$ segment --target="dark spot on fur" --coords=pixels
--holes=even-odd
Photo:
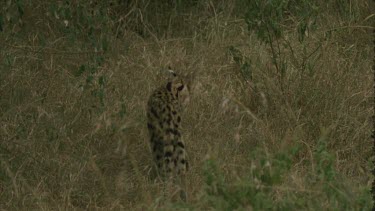
[[[182,85],[177,88],[178,91],[182,91],[184,87],[184,85]]]
[[[177,112],[173,110],[172,113],[174,115],[178,114],[177,113]]]
[[[147,124],[148,129],[152,130],[153,128],[154,130],[154,126],[152,124],[148,123]]]
[[[165,164],[168,165],[171,161],[171,159],[169,158],[167,159],[165,159]]]
[[[178,142],[177,145],[182,148],[185,148],[184,144],[182,142]]]
[[[154,145],[153,148],[153,152],[157,151],[158,148],[157,145]]]
[[[181,136],[180,132],[179,131],[175,129],[170,129],[170,128],[166,130],[166,133],[171,133],[177,136]]]
[[[164,156],[168,158],[171,157],[172,157],[172,152],[165,152]],[[167,158],[167,160],[168,160],[168,159]]]
[[[180,162],[183,164],[187,163],[186,162],[185,158],[184,160],[183,158]]]
[[[177,120],[178,123],[181,122],[181,117],[179,116],[178,115]]]
[[[181,137],[181,135],[179,131],[178,130],[174,130],[176,131],[175,134],[176,136]]]
[[[168,91],[171,91],[172,89],[172,82],[168,82],[166,87]]]
[[[159,155],[156,155],[156,159],[159,160],[161,159],[161,155],[157,154]]]

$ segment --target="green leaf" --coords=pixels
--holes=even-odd
[[[94,77],[92,75],[88,75],[86,79],[86,83],[89,84],[93,81]]]
[[[85,65],[81,65],[77,71],[76,71],[74,75],[75,77],[79,77],[85,72],[86,68],[86,66]]]
[[[98,80],[100,86],[104,86],[105,84],[105,80],[106,82],[105,76],[100,76]]]

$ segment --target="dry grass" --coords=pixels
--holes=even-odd
[[[281,91],[279,79],[271,62],[269,46],[259,43],[255,35],[247,33],[245,21],[234,17],[233,5],[226,7],[215,6],[203,4],[204,11],[199,15],[186,15],[183,20],[189,24],[183,37],[173,35],[173,27],[168,28],[169,38],[153,34],[144,38],[129,30],[125,30],[118,39],[111,37],[109,50],[96,52],[79,39],[73,43],[52,25],[52,19],[42,22],[43,15],[34,14],[25,6],[24,29],[6,29],[0,36],[1,48],[0,97],[0,208],[9,210],[31,208],[41,210],[64,209],[172,209],[170,204],[161,198],[161,185],[150,180],[151,160],[145,121],[145,106],[149,93],[165,79],[162,69],[169,65],[180,71],[194,72],[196,76],[190,104],[183,116],[184,132],[191,168],[188,174],[189,204],[196,209],[213,209],[201,199],[205,193],[204,166],[207,159],[215,159],[226,181],[239,181],[247,175],[253,161],[250,155],[254,150],[261,150],[269,156],[295,145],[301,145],[299,153],[293,159],[290,173],[275,190],[274,199],[280,201],[287,192],[315,192],[311,185],[307,184],[305,178],[317,168],[312,155],[322,134],[327,130],[328,150],[334,157],[334,166],[354,196],[364,188],[369,188],[372,180],[369,161],[373,159],[371,134],[373,110],[373,92],[371,36],[368,29],[349,25],[345,21],[327,14],[322,16],[316,31],[311,32],[306,42],[308,52],[321,45],[311,62],[312,71],[302,73],[296,63],[291,62],[283,82],[285,87]],[[236,46],[252,63],[253,80],[247,81],[243,78],[238,66],[228,52],[229,46]],[[303,60],[303,50],[292,27],[287,34],[299,62]],[[361,9],[362,25],[370,26],[374,19],[362,20],[370,15],[368,10]],[[328,39],[322,39],[325,31],[342,26]],[[11,30],[24,34],[13,36]],[[105,62],[94,63],[101,56]],[[80,66],[85,66],[85,71],[79,74]]]

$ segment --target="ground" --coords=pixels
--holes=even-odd
[[[9,210],[26,208],[45,209],[129,209],[133,210],[156,209],[217,209],[222,210],[243,209],[247,210],[280,209],[368,209],[372,208],[370,190],[373,177],[370,172],[373,158],[371,133],[373,128],[373,44],[374,16],[367,1],[350,1],[351,5],[317,2],[319,14],[313,27],[303,33],[304,41],[300,41],[299,24],[304,21],[292,10],[279,23],[282,28],[281,37],[271,37],[271,42],[264,42],[256,30],[249,28],[245,6],[241,7],[240,2],[205,1],[184,4],[178,1],[164,5],[152,3],[147,7],[138,2],[96,5],[85,3],[57,3],[18,1],[9,1],[3,8],[0,20],[1,65],[0,80],[0,208]],[[167,78],[162,70],[169,66],[180,71],[195,74],[190,102],[184,113],[184,137],[191,167],[188,173],[188,194],[190,198],[187,203],[171,201],[162,197],[160,184],[150,179],[152,160],[146,124],[146,105],[149,94]]]

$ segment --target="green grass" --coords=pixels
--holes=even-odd
[[[65,210],[80,209],[171,210],[180,209],[205,210],[371,210],[373,204],[370,191],[374,156],[372,150],[373,109],[372,32],[375,18],[368,1],[301,1],[301,5],[279,0],[273,5],[252,7],[245,1],[193,1],[189,3],[174,0],[167,3],[128,1],[89,2],[73,3],[18,0],[1,5],[0,20],[0,143],[0,209],[9,210],[29,209],[46,210],[61,209]],[[183,134],[187,147],[191,169],[188,173],[188,202],[184,203],[163,198],[161,185],[150,176],[152,162],[148,142],[145,108],[149,94],[166,79],[163,69],[169,65],[178,71],[195,74],[190,103],[183,115]],[[279,11],[278,16],[258,16],[271,9]]]

